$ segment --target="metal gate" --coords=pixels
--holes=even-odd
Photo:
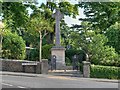
[[[74,55],[72,58],[72,60],[73,70],[78,70],[79,68],[79,56],[78,55]]]
[[[56,56],[54,54],[51,58],[50,64],[51,70],[56,70]]]

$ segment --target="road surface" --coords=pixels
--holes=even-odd
[[[38,77],[34,77],[20,76],[3,75],[2,75],[2,88],[118,88],[118,83],[108,82],[101,82],[85,79],[81,78],[69,77],[55,76],[51,76],[41,77],[43,76]]]

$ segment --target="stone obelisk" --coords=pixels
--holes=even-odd
[[[51,49],[51,53],[52,57],[54,54],[56,57],[56,69],[64,69],[65,67],[65,48],[61,46],[60,41],[60,21],[63,17],[64,16],[60,11],[59,9],[56,9],[56,12],[51,16],[55,18],[55,23],[56,21],[55,28],[55,46]]]

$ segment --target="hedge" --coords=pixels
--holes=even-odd
[[[108,66],[92,65],[91,66],[90,73],[90,77],[93,78],[101,78],[114,79],[120,79],[120,67]]]

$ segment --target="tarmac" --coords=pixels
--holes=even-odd
[[[49,71],[49,73],[47,74],[38,74],[30,73],[16,72],[0,71],[0,75],[6,75],[19,76],[33,77],[45,77],[43,78],[48,77],[52,76],[50,77],[64,78],[78,79],[85,80],[90,80],[100,82],[109,82],[116,83],[120,83],[120,81],[118,80],[108,79],[94,78],[85,78],[81,75],[77,74],[79,73],[75,71],[73,73],[75,74],[71,74],[71,71],[66,71],[65,73],[63,69],[63,71],[61,70],[57,70],[55,71]],[[78,75],[80,76],[75,76]]]

